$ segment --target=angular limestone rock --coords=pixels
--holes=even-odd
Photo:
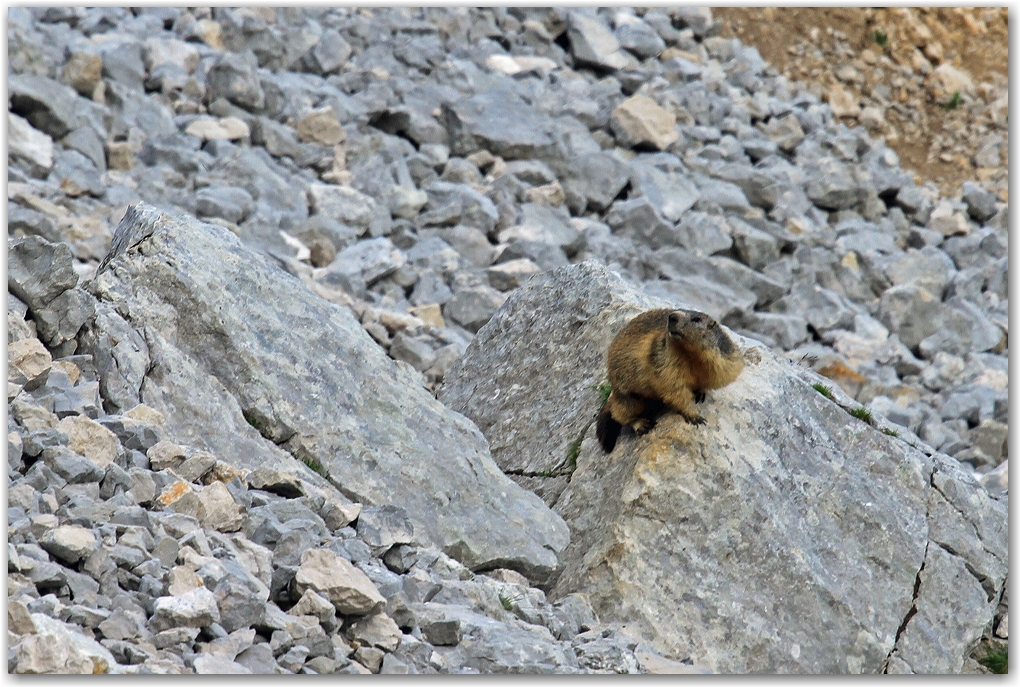
[[[340,614],[364,615],[376,612],[385,605],[386,600],[367,576],[345,559],[338,557],[333,551],[326,549],[314,549],[303,552],[301,559],[301,564],[295,576],[295,586],[298,592],[303,594],[306,590],[310,589],[321,594],[332,602]]]
[[[957,672],[994,614],[1008,569],[1006,504],[990,497],[953,459],[888,435],[848,414],[857,404],[837,390],[834,402],[811,388],[821,378],[739,338],[747,366],[733,385],[709,393],[700,408],[708,423],[693,427],[674,414],[665,414],[647,436],[624,433],[612,454],[604,454],[588,423],[598,409],[597,384],[605,378],[604,349],[631,314],[670,304],[643,296],[605,268],[584,262],[537,277],[513,293],[506,304],[478,334],[450,376],[443,400],[473,418],[487,434],[499,464],[533,474],[559,470],[571,480],[554,505],[571,527],[572,538],[549,598],[585,592],[602,622],[623,622],[667,656],[687,657],[714,672],[876,673],[885,671]]]
[[[252,470],[262,467],[300,474],[309,484],[339,490],[349,498],[366,505],[400,503],[413,524],[416,540],[436,545],[471,568],[512,567],[538,581],[549,576],[569,538],[566,525],[533,494],[519,488],[498,470],[476,425],[438,402],[376,345],[348,311],[323,300],[260,255],[248,250],[228,230],[141,206],[129,208],[113,239],[112,247],[90,287],[104,305],[130,308],[131,326],[144,333],[150,364],[137,387],[140,401],[164,414],[164,435],[209,451],[227,463]],[[97,318],[82,337],[100,341],[104,319]],[[118,387],[119,405],[131,407],[123,387]],[[297,460],[320,467],[329,483]],[[109,365],[100,374],[117,375],[117,365]]]

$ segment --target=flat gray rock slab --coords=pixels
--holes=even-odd
[[[97,296],[125,314],[132,327],[145,335],[151,363],[140,386],[140,399],[165,414],[167,434],[206,448],[224,460],[248,468],[269,467],[294,470],[293,457],[323,466],[331,483],[349,497],[367,505],[400,504],[413,523],[416,539],[436,545],[471,568],[512,567],[537,580],[546,579],[557,565],[557,553],[568,544],[567,526],[538,497],[509,481],[492,461],[484,437],[472,422],[441,404],[375,344],[348,311],[322,300],[262,256],[247,249],[229,231],[188,218],[169,215],[143,205],[129,210],[117,231],[110,251],[92,287]]]
[[[621,621],[667,656],[686,657],[716,672],[877,673],[886,669],[924,673],[957,672],[994,613],[1008,569],[1006,503],[991,498],[952,458],[887,435],[846,412],[858,405],[836,389],[834,402],[812,388],[812,374],[738,337],[745,354],[746,369],[732,385],[709,393],[701,408],[708,424],[695,427],[668,413],[649,435],[624,434],[613,453],[604,454],[590,427],[584,434],[568,484],[554,505],[571,527],[572,538],[549,598],[584,592],[603,622]],[[663,304],[637,292],[601,266],[585,263],[556,270],[521,287],[474,339],[442,398],[477,421],[488,435],[499,464],[539,473],[562,457],[598,408],[594,387],[604,374],[603,352],[628,315]]]

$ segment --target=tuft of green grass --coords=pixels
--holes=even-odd
[[[1008,674],[1008,647],[1000,650],[992,651],[977,661],[996,674]]]
[[[897,430],[889,428],[883,428],[882,432],[892,437],[899,437],[899,433]]]
[[[262,435],[265,428],[263,424],[254,414],[247,410],[243,410],[242,413],[244,418],[248,424]]]
[[[880,47],[884,49],[888,47],[889,43],[888,35],[883,31],[879,29],[873,30],[873,37],[876,44]]]
[[[579,437],[572,442],[568,450],[566,469],[571,472],[576,469],[577,459],[583,438]]]
[[[820,383],[816,383],[811,386],[821,394],[830,400],[834,400],[831,388],[828,387]]]
[[[849,412],[854,417],[870,424],[872,420],[872,414],[865,406],[861,406]]]
[[[512,611],[513,603],[513,599],[506,593],[505,589],[501,589],[498,595],[499,600],[503,608],[507,611]]]
[[[328,472],[322,464],[316,458],[301,458],[302,462],[310,469],[326,479],[329,477]]]
[[[612,391],[611,384],[607,381],[599,384],[596,389],[599,397],[599,406],[601,407],[605,405]]]
[[[960,91],[953,92],[953,94],[949,102],[942,106],[946,111],[957,109],[962,102],[962,97]]]

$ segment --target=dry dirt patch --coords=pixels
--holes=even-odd
[[[874,135],[882,138],[899,154],[902,166],[915,172],[918,183],[934,182],[945,195],[958,196],[961,182],[974,179],[1008,201],[1007,147],[1008,143],[1008,8],[727,8],[713,8],[714,15],[723,21],[722,36],[732,36],[758,48],[762,56],[793,81],[799,81],[816,95],[843,105],[841,119],[849,125],[862,124]]]

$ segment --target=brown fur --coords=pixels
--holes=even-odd
[[[743,368],[743,357],[739,349],[713,318],[703,313],[690,310],[655,309],[641,314],[631,320],[610,344],[607,355],[608,374],[612,391],[598,418],[597,435],[605,450],[612,451],[622,426],[629,425],[637,432],[647,432],[654,424],[654,412],[664,406],[675,411],[692,424],[702,424],[706,421],[696,410],[695,403],[704,400],[704,391],[724,387],[735,380]]]

